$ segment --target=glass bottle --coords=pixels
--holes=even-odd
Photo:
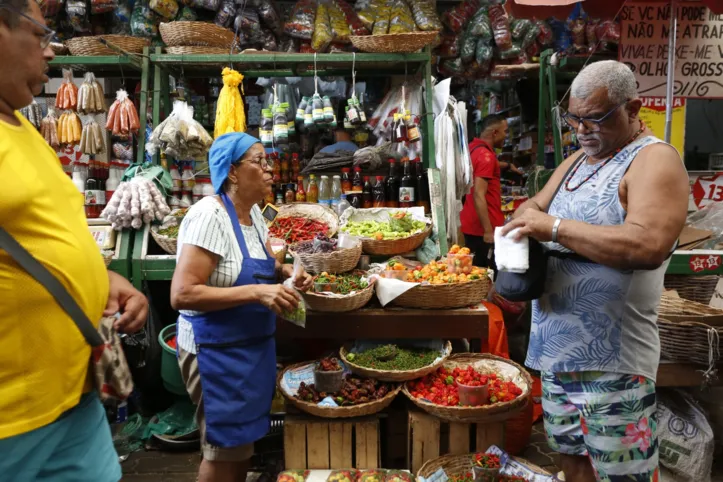
[[[306,191],[306,201],[310,203],[317,203],[319,200],[319,193],[318,186],[316,180],[316,176],[313,174],[309,174],[309,181],[308,188]]]
[[[423,165],[420,159],[416,158],[414,162],[416,171],[416,184],[417,188],[416,193],[416,202],[417,206],[421,206],[425,208],[425,213],[429,213],[430,209],[430,205],[428,181],[424,172]]]
[[[364,184],[362,196],[362,206],[364,209],[373,207],[374,198],[373,193],[373,188],[369,176],[364,176]]]
[[[390,157],[389,162],[389,175],[386,181],[386,207],[390,207],[394,208],[399,207],[399,196],[400,180],[397,173],[396,161]]]
[[[406,125],[408,142],[413,143],[418,142],[421,138],[419,129],[416,123],[412,119],[411,115],[407,114],[404,119]]]
[[[287,186],[285,193],[284,200],[286,204],[291,204],[295,202],[296,200],[296,194],[294,190],[294,186],[291,182]]]
[[[403,176],[400,183],[399,196],[399,207],[412,207],[416,205],[415,194],[415,190],[417,182],[416,177],[412,173],[410,162],[408,158],[403,158],[402,162],[403,168]]]
[[[342,185],[341,176],[335,174],[332,179],[331,196],[332,201],[335,200],[340,200],[343,192]]]
[[[342,194],[339,202],[336,208],[336,213],[340,218],[344,211],[350,207],[351,207],[351,205],[347,199],[346,194]]]
[[[351,168],[342,168],[341,183],[342,191],[345,193],[352,191],[352,182],[350,174]]]
[[[373,207],[377,208],[386,206],[386,191],[384,183],[384,176],[376,176],[376,183],[373,188]]]
[[[320,179],[318,199],[318,203],[328,206],[330,206],[331,202],[331,197],[330,199],[331,191],[331,187],[329,181],[328,175],[322,175]]]
[[[283,205],[284,203],[285,194],[283,190],[283,186],[281,184],[276,191],[275,197],[276,199],[276,205]]]
[[[281,182],[286,183],[290,182],[289,163],[288,154],[281,154]]]

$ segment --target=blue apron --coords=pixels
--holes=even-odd
[[[259,303],[255,303],[193,316],[183,316],[191,322],[198,349],[197,358],[201,382],[207,441],[216,447],[234,447],[252,443],[266,435],[270,427],[270,408],[275,391],[276,371],[276,358],[275,341],[276,317],[272,311]],[[243,257],[241,273],[233,286],[276,283],[275,258],[266,251],[267,259],[255,259],[250,256],[233,204],[226,195],[222,193],[221,198],[231,220]]]

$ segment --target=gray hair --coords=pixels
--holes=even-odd
[[[27,13],[30,7],[29,0],[0,0],[0,20],[4,21],[8,26],[12,28],[16,27],[19,21],[19,17],[15,12]]]
[[[573,81],[571,88],[571,96],[580,99],[584,99],[591,95],[600,88],[606,88],[609,100],[614,104],[620,104],[629,100],[637,98],[637,82],[633,73],[629,67],[620,62],[612,60],[607,60],[592,63],[580,71]]]

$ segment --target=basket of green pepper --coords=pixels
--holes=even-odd
[[[150,234],[159,246],[167,253],[173,255],[177,254],[177,241],[178,233],[181,223],[189,208],[182,208],[180,209],[175,209],[167,216],[163,220],[162,224],[158,226],[152,226],[150,230]]]
[[[323,272],[313,278],[315,290],[302,293],[305,302],[310,310],[322,312],[347,312],[361,308],[369,302],[374,292],[373,282],[367,280],[365,271],[356,270],[345,274],[331,274]],[[334,287],[333,292],[324,291],[324,287]]]

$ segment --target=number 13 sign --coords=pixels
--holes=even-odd
[[[701,176],[696,179],[692,186],[691,190],[694,201],[696,205],[699,209],[703,208],[713,202],[723,202],[723,174],[717,174],[710,176]]]

